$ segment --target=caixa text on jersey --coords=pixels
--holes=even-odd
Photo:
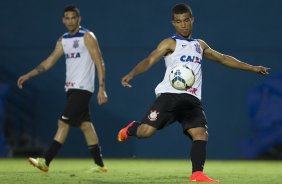
[[[180,57],[180,61],[185,62],[191,62],[201,64],[202,63],[202,59],[197,57],[197,56],[183,55]]]
[[[81,57],[79,52],[76,52],[72,53],[66,53],[65,55],[66,60],[67,59],[80,58]]]

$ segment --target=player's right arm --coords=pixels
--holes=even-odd
[[[29,72],[19,77],[18,81],[17,82],[19,88],[21,88],[23,87],[23,83],[31,78],[36,76],[50,69],[58,60],[63,54],[64,53],[62,43],[60,38],[57,42],[54,51],[49,55],[50,56],[39,64],[39,65]]]
[[[147,71],[149,69],[156,63],[164,56],[171,52],[173,52],[175,48],[175,40],[171,39],[172,38],[167,38],[160,42],[156,49],[151,52],[146,58],[141,61],[126,75],[122,78],[121,82],[124,87],[132,87],[129,83],[129,81],[133,79],[136,76],[142,73]]]

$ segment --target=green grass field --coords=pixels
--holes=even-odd
[[[26,159],[22,159],[0,159],[0,183],[3,184],[83,184],[180,184],[189,183],[188,180],[191,170],[191,163],[186,160],[163,160],[121,159],[105,159],[105,163],[110,171],[106,174],[98,173],[88,173],[87,171],[90,167],[93,161],[89,159],[56,159],[53,161],[48,173],[44,173],[31,166]],[[282,161],[207,161],[205,171],[211,178],[218,179],[224,184],[282,184]]]

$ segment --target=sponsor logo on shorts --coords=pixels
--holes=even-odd
[[[151,110],[149,116],[148,114],[148,119],[151,121],[156,121],[157,119],[158,114],[160,113],[155,110]]]

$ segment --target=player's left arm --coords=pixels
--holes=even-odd
[[[203,55],[208,59],[215,61],[228,67],[238,69],[250,71],[260,74],[268,74],[268,71],[270,68],[262,66],[254,66],[247,63],[241,61],[233,57],[216,51],[211,48],[202,40],[198,40],[200,44],[203,49]]]
[[[84,39],[85,45],[87,48],[90,54],[90,55],[96,66],[98,74],[99,85],[99,89],[97,97],[99,106],[100,105],[103,104],[107,102],[107,96],[105,88],[105,67],[104,62],[100,48],[97,40],[95,36],[88,32],[86,34],[85,32]]]

